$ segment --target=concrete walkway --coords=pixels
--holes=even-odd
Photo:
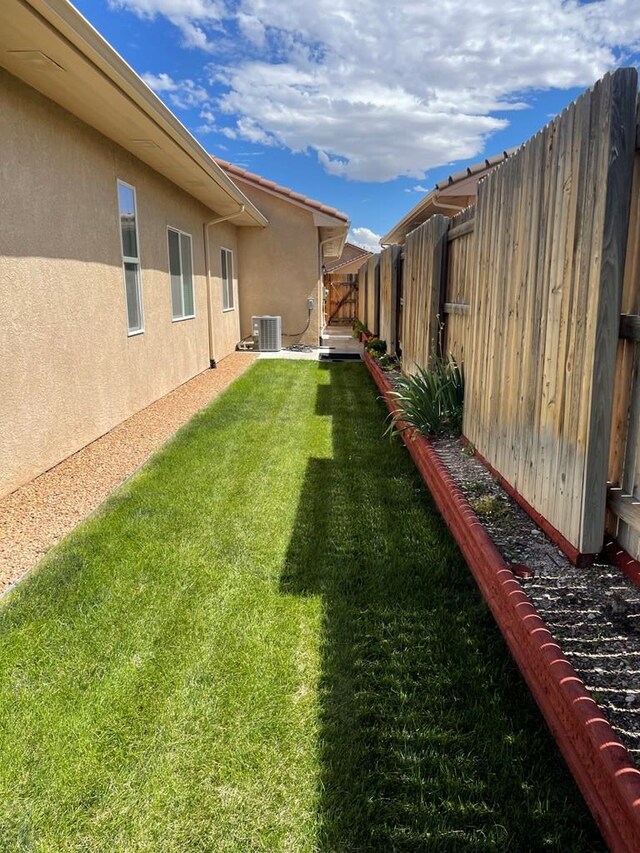
[[[363,347],[361,343],[353,337],[351,326],[330,326],[325,328],[321,338],[321,345],[317,347],[307,347],[303,349],[283,349],[278,352],[261,352],[256,355],[260,359],[319,360],[333,356],[350,355],[362,355]]]
[[[358,340],[353,337],[353,332],[351,326],[329,326],[325,328],[321,339],[324,346],[337,353],[357,353],[362,354],[363,346]]]

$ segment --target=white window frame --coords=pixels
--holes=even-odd
[[[236,310],[235,300],[234,273],[235,266],[233,256],[233,250],[226,247],[220,246],[221,256],[221,269],[222,291],[223,313]],[[227,277],[229,283],[225,288],[225,280],[222,275],[222,254],[227,252],[227,261],[226,265],[227,271]],[[229,256],[231,259],[231,275],[229,280]],[[230,296],[230,304],[226,304],[226,296]]]
[[[129,338],[144,333],[144,316],[142,286],[142,279],[140,257],[140,247],[138,226],[137,195],[135,187],[120,179],[117,179],[117,191],[118,223],[120,238],[122,261],[123,278],[125,287],[125,311],[127,323],[128,334]],[[136,246],[138,254],[137,257],[125,256],[122,235],[122,226],[120,204],[120,196],[119,189],[120,185],[131,190],[133,194],[135,225]],[[129,317],[126,286],[126,275],[125,264],[136,264],[136,276],[138,309],[140,317],[140,327],[132,329],[129,322]]]
[[[184,320],[194,319],[196,315],[195,298],[195,281],[193,259],[193,239],[191,234],[173,226],[167,226],[167,245],[169,265],[169,274],[170,294],[172,322],[180,322]],[[184,269],[182,259],[182,241],[178,240],[180,267],[181,289],[181,301],[182,313],[174,316],[173,295],[171,284],[171,262],[169,240],[169,234],[170,230],[176,233],[180,236],[185,236],[189,238],[191,261],[191,278],[193,309],[193,313],[188,315],[184,313]]]

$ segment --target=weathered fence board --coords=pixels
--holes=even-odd
[[[343,274],[338,273],[324,275],[324,285],[327,291],[326,310],[326,325],[351,325],[358,317],[358,294],[357,281],[358,277],[356,273]]]
[[[635,135],[636,71],[622,68],[603,79],[480,183],[473,233],[451,241],[450,282],[459,275],[455,249],[461,240],[475,240],[475,274],[470,299],[447,293],[447,302],[471,303],[471,329],[463,345],[468,351],[464,432],[495,469],[581,553],[596,553],[602,546],[611,414]]]
[[[403,328],[402,332],[403,372],[413,375],[419,367],[427,367],[437,352],[440,327],[444,303],[444,282],[445,262],[449,221],[447,217],[436,215],[408,234],[406,239],[403,275]]]
[[[379,334],[380,338],[386,341],[388,353],[394,353],[396,349],[396,321],[398,257],[400,252],[400,247],[395,244],[384,249],[380,255],[380,325]]]
[[[365,262],[358,272],[358,286],[357,315],[359,322],[366,326],[367,320],[367,297],[368,293],[367,288],[367,265]]]
[[[365,322],[369,330],[376,336],[379,334],[380,302],[380,254],[371,256],[366,265],[366,317]]]
[[[471,325],[471,318],[469,314],[476,260],[474,223],[475,205],[458,213],[450,222],[446,266],[446,280],[444,302],[444,331],[443,354],[452,354],[459,364],[463,364],[469,356]]]

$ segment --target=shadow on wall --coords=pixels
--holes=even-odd
[[[283,594],[323,595],[325,616],[319,693],[321,776],[319,788],[319,851],[518,850],[604,850],[595,828],[473,582],[471,576],[400,443],[380,439],[384,410],[372,387],[352,379],[356,364],[327,364],[318,368],[331,371],[331,385],[318,385],[317,414],[332,417],[334,459],[311,459],[281,580]]]

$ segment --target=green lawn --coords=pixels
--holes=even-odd
[[[362,364],[261,361],[192,422],[96,515],[52,552],[37,571],[0,604],[0,850],[75,851],[325,851],[586,851],[604,846],[465,566],[401,445],[382,438],[385,411]]]

